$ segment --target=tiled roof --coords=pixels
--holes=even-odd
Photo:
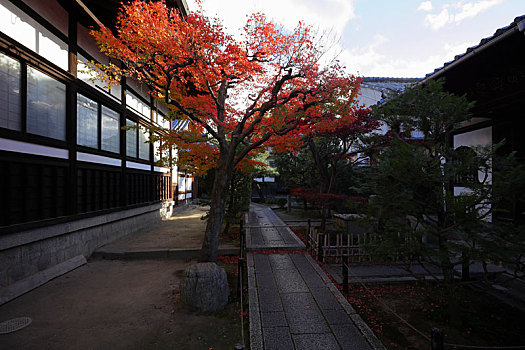
[[[426,79],[427,78],[439,72],[451,64],[457,61],[466,55],[472,52],[481,48],[509,31],[515,29],[517,26],[520,31],[524,31],[525,27],[525,15],[521,15],[523,16],[516,17],[512,23],[505,27],[499,28],[492,36],[482,39],[479,44],[468,48],[465,53],[460,54],[455,56],[453,60],[445,63],[442,67],[436,68],[433,72],[426,75]]]
[[[402,92],[408,87],[417,83],[422,80],[419,78],[402,78],[380,77],[364,77],[361,85],[363,88],[367,88],[382,92],[381,93],[382,98],[376,103],[381,103],[385,101],[389,95],[393,92]]]
[[[420,78],[393,78],[371,77],[365,77],[362,82],[362,86],[384,92],[399,91],[403,91],[406,87],[414,84],[420,81]]]
[[[407,83],[414,83],[420,80],[420,78],[405,78],[385,77],[364,77],[362,82],[386,82]]]

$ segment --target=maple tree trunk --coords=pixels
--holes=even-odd
[[[232,210],[234,206],[235,201],[235,197],[233,194],[234,189],[235,173],[232,173],[232,176],[230,177],[229,186],[229,190],[230,194],[229,197],[228,210]],[[226,223],[224,230],[222,232],[223,236],[229,233],[230,224],[230,220],[227,220]]]
[[[228,196],[229,185],[233,166],[228,160],[228,156],[221,155],[216,172],[212,191],[209,216],[207,222],[204,241],[201,250],[199,260],[201,262],[216,262],[218,254],[219,241],[226,210],[226,203]]]

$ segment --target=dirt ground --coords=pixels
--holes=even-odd
[[[130,236],[124,237],[104,246],[104,250],[112,250],[119,251],[165,249],[196,249],[201,248],[204,236],[206,221],[200,219],[209,210],[209,206],[191,205],[187,205],[175,209],[175,213],[169,219],[160,221],[159,223],[147,229]]]
[[[185,267],[194,262],[173,260],[122,261],[118,260],[101,260],[91,262],[32,291],[0,307],[0,322],[23,316],[32,318],[32,325],[13,333],[0,335],[0,349],[188,349],[232,349],[240,339],[239,322],[233,322],[235,303],[224,311],[213,315],[196,315],[183,310],[177,302],[179,282]]]
[[[33,321],[28,327],[10,334],[0,334],[0,350],[18,349],[103,349],[119,350],[147,349],[233,349],[235,344],[240,342],[240,322],[234,293],[230,293],[230,303],[224,311],[208,315],[193,314],[183,309],[179,302],[179,287],[185,267],[197,261],[168,259],[164,260],[89,260],[87,264],[59,277],[32,291],[0,306],[0,323],[18,317],[30,317]],[[190,205],[177,210],[174,217],[135,235],[115,242],[123,249],[149,249],[161,247],[200,248],[204,234],[205,222],[199,218],[207,212],[205,207]],[[235,265],[227,265],[232,278]],[[235,280],[231,279],[230,288],[235,287]]]

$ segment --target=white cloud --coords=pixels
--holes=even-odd
[[[428,12],[429,11],[433,10],[433,6],[431,2],[432,1],[425,1],[421,3],[417,9],[417,10],[424,11]]]
[[[261,12],[266,14],[268,18],[282,25],[288,29],[293,29],[300,21],[322,31],[332,31],[335,36],[341,35],[345,27],[350,20],[356,18],[354,0],[239,0],[220,1],[214,0],[203,0],[203,7],[206,14],[210,16],[216,16],[222,20],[225,27],[232,31],[236,31],[244,26],[247,16],[255,12]],[[190,9],[196,9],[194,2],[190,0],[188,2]]]
[[[476,16],[480,13],[488,9],[501,3],[503,0],[484,0],[477,2],[472,2],[460,5],[460,12],[455,15],[454,20],[456,22],[460,22],[465,19],[472,18]]]
[[[383,48],[383,44],[389,42],[388,38],[382,35],[375,35],[371,43],[364,47],[344,50],[340,56],[341,61],[348,67],[348,71],[361,76],[392,77],[404,77],[408,78],[419,77],[423,77],[438,67],[442,67],[444,63],[453,60],[454,56],[465,52],[467,48],[473,44],[466,42],[450,44],[446,43],[440,47],[436,45],[436,51],[431,55],[421,54],[420,56],[414,55],[407,57],[397,58],[390,55]]]
[[[443,46],[443,50],[446,57],[447,57],[446,61],[448,61],[453,60],[455,56],[461,54],[465,53],[468,48],[475,45],[479,43],[479,39],[478,41],[471,42],[451,43],[445,43]]]
[[[436,14],[429,14],[425,16],[425,24],[435,30],[445,26],[446,24],[450,22],[450,18],[451,18],[447,9],[445,7],[440,13]]]
[[[425,16],[424,23],[433,30],[437,30],[448,24],[454,23],[457,24],[461,23],[463,20],[473,18],[485,11],[499,4],[504,0],[481,0],[468,2],[460,1],[443,5],[441,12],[437,14],[432,14],[430,13]],[[422,3],[418,9],[421,9],[424,3]]]

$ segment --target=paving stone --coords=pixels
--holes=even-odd
[[[289,254],[290,257],[298,267],[301,265],[311,266],[309,262],[307,260],[304,255],[300,254]]]
[[[290,235],[283,235],[283,239],[285,243],[286,244],[296,246],[298,246],[297,248],[305,248],[303,247],[299,247],[298,245],[300,244],[297,239]]]
[[[268,256],[269,258],[270,263],[274,271],[275,270],[297,270],[293,262],[288,254],[273,254]]]
[[[285,242],[285,243],[292,244],[297,244],[297,241],[293,235],[292,237],[293,232],[291,232],[291,230],[287,228],[279,228],[278,231]]]
[[[319,277],[319,275],[316,270],[312,267],[308,261],[296,260],[295,258],[294,262],[297,268],[303,275],[308,276],[314,276]]]
[[[321,276],[323,272],[309,259],[301,254],[270,255],[254,254],[252,258],[252,285],[257,282],[257,291],[255,299],[259,303],[256,307],[259,333],[254,331],[254,335],[264,339],[264,349],[293,350],[306,349],[310,350],[321,349],[325,350],[336,349],[370,349],[365,338],[334,295],[338,291],[331,291],[331,283]],[[249,230],[251,237],[247,239],[253,249],[284,248],[295,248],[299,244],[292,231],[284,227],[273,227],[283,225],[282,221],[269,209],[254,204],[249,215],[249,226],[262,226],[262,228]],[[256,348],[262,348],[261,343],[254,342]]]
[[[262,312],[261,315],[262,321],[262,325],[264,328],[279,327],[287,327],[288,325],[284,312]]]
[[[329,324],[331,325],[352,324],[352,322],[350,318],[344,310],[323,310],[322,312]]]
[[[251,244],[248,248],[256,246],[260,246],[265,245],[265,241],[263,240],[262,236],[253,236],[251,240]]]
[[[271,274],[272,271],[270,263],[267,259],[267,255],[263,255],[266,259],[255,259],[255,265],[256,273],[266,273]],[[260,254],[255,254],[254,256],[256,257],[261,256]]]
[[[319,333],[323,333],[330,332],[330,329],[326,321],[319,310],[320,309],[311,309],[304,311],[300,312],[294,311],[290,312],[286,311],[286,316],[290,328],[290,332],[294,334]]]
[[[313,270],[309,270],[303,271],[305,270],[300,269],[301,276],[302,276],[304,280],[307,284],[309,288],[326,288],[326,284],[325,283],[317,273]]]
[[[285,305],[290,308],[297,308],[302,309],[308,306],[315,305],[315,301],[312,295],[308,292],[304,292],[300,293],[281,293],[281,297]]]
[[[253,254],[254,261],[257,267],[257,265],[269,264],[269,260],[267,255],[261,254]]]
[[[273,328],[263,328],[264,344],[264,350],[293,350],[294,348],[291,336],[288,327],[275,327]]]
[[[275,297],[273,296],[274,294],[276,298],[279,298],[278,293],[277,287],[274,286],[276,285],[264,285],[260,283],[258,283],[257,286],[258,289],[260,294],[264,294],[269,292],[273,292],[272,297]]]
[[[261,296],[269,298],[281,299],[277,289],[271,288],[258,288],[258,294]]]
[[[274,249],[284,248],[285,246],[283,241],[281,240],[270,240],[272,241],[267,241],[266,243],[269,248],[276,248]]]
[[[256,273],[255,277],[256,279],[258,288],[263,289],[277,289],[277,285],[273,275],[270,273],[267,274],[263,273]]]
[[[285,270],[275,270],[274,273],[277,283],[279,291],[283,293],[296,293],[307,292],[309,291],[305,283],[300,275],[297,271]]]
[[[327,287],[321,288],[312,288],[311,290],[313,297],[314,295],[315,300],[321,309],[343,309],[335,297]]]
[[[346,325],[337,325],[331,326],[335,336],[341,345],[343,349],[348,350],[369,350],[372,348],[370,346],[363,336],[356,327],[352,324]]]
[[[325,333],[321,334],[296,334],[292,335],[296,348],[296,350],[304,350],[339,350],[340,348],[334,336],[330,333]]]
[[[282,238],[277,232],[273,231],[263,231],[262,236],[265,241],[274,241],[283,242]]]
[[[282,241],[282,238],[275,228],[263,228],[261,233],[264,239],[268,241],[276,240],[278,241]]]
[[[261,291],[259,293],[259,301],[261,312],[272,312],[283,311],[283,306],[280,299],[278,294],[269,293],[265,293]]]
[[[272,273],[271,266],[268,264],[259,264],[258,266],[256,262],[255,268],[256,274],[263,275],[265,274],[266,275],[270,276]]]
[[[318,275],[316,271],[309,262],[304,255],[294,254],[290,254],[291,258],[298,269],[306,274],[308,274],[312,273],[316,275]]]
[[[321,312],[310,293],[289,293],[285,294],[281,294],[286,315],[290,329],[292,333],[320,333],[329,332],[328,325]]]

